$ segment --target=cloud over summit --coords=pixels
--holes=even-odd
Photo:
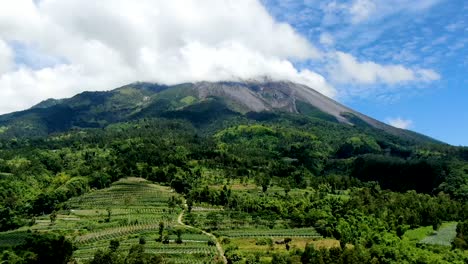
[[[170,84],[185,82],[254,79],[266,77],[275,80],[288,80],[306,85],[330,97],[341,97],[352,96],[365,90],[371,93],[377,90],[368,87],[402,86],[410,82],[425,83],[440,79],[440,75],[431,69],[414,66],[406,66],[398,62],[381,64],[383,60],[355,57],[356,51],[342,51],[342,39],[333,31],[317,31],[317,25],[308,27],[311,31],[307,34],[299,28],[277,20],[270,14],[260,0],[169,0],[165,1],[143,0],[17,0],[4,2],[0,11],[0,114],[29,107],[44,99],[68,97],[85,90],[106,90],[136,81],[146,81]],[[334,0],[321,7],[326,7],[324,21],[330,14],[346,14],[350,23],[365,24],[384,8],[388,13],[397,12],[382,1],[355,0],[339,5]],[[311,43],[315,37],[321,51]],[[312,19],[310,14],[298,16],[304,19]],[[423,0],[428,3],[437,0]]]
[[[185,0],[153,1],[103,0],[99,1],[77,0],[19,0],[3,3],[0,13],[0,113],[22,109],[49,97],[67,97],[84,90],[98,90],[107,89],[138,80],[171,84],[183,82],[206,80],[212,81],[246,79],[268,76],[274,79],[286,79],[305,84],[329,96],[335,96],[335,90],[321,75],[310,70],[298,70],[292,62],[319,58],[321,54],[309,41],[297,33],[288,24],[276,22],[259,2],[251,0],[223,1],[216,0],[196,1]],[[35,58],[35,65],[31,65],[31,56]],[[15,48],[15,43],[24,48]]]

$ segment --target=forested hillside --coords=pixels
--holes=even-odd
[[[170,202],[169,208],[183,212],[183,223],[214,234],[222,247],[224,256],[229,263],[468,263],[466,223],[458,223],[468,219],[468,148],[451,146],[412,132],[386,128],[355,113],[344,114],[346,122],[305,102],[296,102],[294,112],[280,108],[251,111],[227,96],[209,96],[203,99],[197,94],[188,94],[183,85],[173,87],[141,85],[135,89],[126,87],[108,92],[80,94],[70,99],[46,102],[29,110],[0,117],[0,231],[0,244],[4,263],[33,263],[47,257],[33,245],[61,242],[63,256],[56,258],[58,264],[71,260],[99,263],[99,259],[111,258],[114,263],[181,262],[185,257],[162,254],[152,249],[162,246],[162,240],[146,244],[140,240],[140,248],[127,245],[111,251],[97,241],[99,250],[93,258],[78,260],[72,248],[77,238],[105,226],[107,222],[90,218],[94,229],[83,226],[56,228],[62,220],[55,223],[54,216],[72,214],[71,201],[97,192],[124,178],[141,178],[160,186],[170,187],[181,200]],[[428,242],[423,238],[443,232],[444,228],[456,230],[444,240],[436,236]],[[187,258],[202,263],[217,250],[211,248],[206,255]],[[50,228],[38,229],[38,219],[50,220]],[[140,236],[156,237],[158,221],[154,229]],[[109,213],[108,223],[125,226]],[[134,241],[124,233],[115,241]],[[11,239],[18,231],[27,238]],[[107,207],[114,211],[126,207],[124,201],[120,207]],[[209,262],[224,261],[219,255]],[[178,231],[174,229],[168,233],[174,237]],[[138,208],[155,206],[142,203]]]

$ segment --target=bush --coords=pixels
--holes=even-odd
[[[272,239],[270,238],[258,238],[260,239],[256,239],[256,245],[272,245],[273,243]]]

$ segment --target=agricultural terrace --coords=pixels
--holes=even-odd
[[[70,199],[64,205],[63,210],[56,212],[54,216],[46,215],[37,218],[32,226],[24,227],[12,232],[5,232],[0,234],[0,246],[19,244],[29,235],[34,232],[56,232],[65,235],[72,240],[77,248],[73,256],[79,263],[92,258],[97,249],[106,250],[111,240],[116,240],[120,241],[119,251],[126,253],[133,244],[145,243],[145,252],[159,254],[175,263],[204,263],[211,262],[217,255],[216,247],[210,242],[211,238],[194,229],[186,229],[177,225],[177,218],[183,207],[183,198],[168,187],[160,186],[139,178],[125,178],[114,183],[108,188],[89,192],[84,195]],[[178,229],[181,230],[182,243],[176,243]],[[161,240],[160,229],[161,222],[164,226]]]
[[[256,214],[255,212],[249,213],[211,205],[207,203],[194,203],[189,213],[184,214],[184,222],[214,234],[222,244],[226,256],[231,259],[236,259],[233,255],[238,254],[244,256],[257,256],[262,261],[270,262],[272,254],[279,253],[286,253],[291,250],[303,250],[307,244],[313,244],[320,248],[331,248],[340,246],[339,241],[334,239],[325,239],[312,227],[295,227],[291,225],[290,221],[280,219],[266,215]],[[222,185],[211,185],[209,189],[221,192],[227,188],[232,192],[232,195],[240,195],[244,197],[263,197],[266,199],[282,197],[285,193],[285,189],[277,186],[270,188],[264,193],[261,187],[252,182],[240,182],[237,180],[233,180]],[[312,189],[293,189],[288,191],[288,196],[291,199],[303,199],[315,191]],[[343,194],[344,199],[348,198]]]

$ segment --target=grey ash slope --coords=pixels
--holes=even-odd
[[[198,114],[220,112],[215,118],[223,118],[222,114],[229,115],[244,115],[250,112],[262,112],[287,113],[303,115],[313,112],[315,118],[321,118],[328,121],[341,123],[345,126],[369,127],[392,135],[422,142],[437,142],[430,138],[413,132],[392,127],[351,109],[323,95],[311,88],[300,84],[284,81],[247,81],[245,82],[207,82],[187,83],[169,86],[142,82],[133,83],[110,91],[98,92],[83,92],[71,98],[58,100],[49,99],[27,110],[0,116],[1,137],[36,136],[43,136],[51,133],[66,131],[72,128],[103,127],[112,123],[133,120],[138,118],[153,117],[180,118],[187,112],[198,112]]]
[[[205,82],[195,83],[193,87],[198,93],[199,97],[204,98],[214,96],[231,99],[242,105],[249,110],[254,112],[279,110],[294,113],[301,113],[297,106],[297,102],[304,102],[333,117],[341,123],[349,125],[368,125],[376,129],[382,130],[390,134],[397,136],[421,137],[427,140],[433,141],[433,139],[427,137],[410,131],[401,129],[388,125],[345,106],[325,96],[313,89],[307,86],[291,82],[282,81],[278,82],[254,82],[219,82],[215,83],[209,82]]]

